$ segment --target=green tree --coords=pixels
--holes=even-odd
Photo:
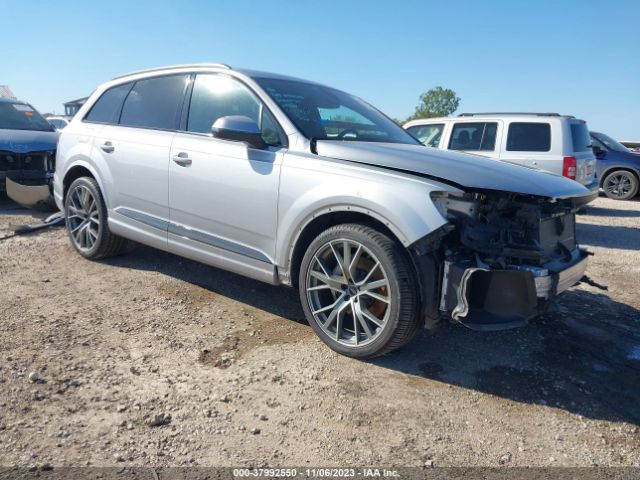
[[[427,91],[420,96],[420,103],[415,109],[415,113],[406,121],[417,119],[447,116],[456,111],[460,103],[460,99],[453,90],[439,86]]]

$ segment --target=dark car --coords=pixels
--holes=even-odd
[[[0,98],[0,192],[6,191],[9,196],[20,203],[30,206],[34,206],[47,201],[50,194],[50,187],[55,167],[55,156],[58,134],[51,124],[34,108],[28,103],[16,100]]]
[[[640,184],[640,155],[632,152],[619,142],[602,133],[596,132],[590,132],[592,140],[592,146],[597,159],[596,171],[601,187],[609,198],[621,200],[627,200],[637,196]]]

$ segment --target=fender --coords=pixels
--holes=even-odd
[[[99,186],[102,192],[106,192],[106,188],[105,183],[95,167],[88,159],[84,158],[79,158],[72,161],[65,170],[64,176],[59,179],[60,189],[60,193],[62,197],[63,193],[63,187],[64,181],[67,177],[70,171],[76,167],[82,167],[88,170],[95,179]],[[103,195],[106,203],[108,199],[108,195]]]
[[[288,270],[291,262],[294,249],[302,233],[313,220],[324,215],[339,212],[352,212],[361,213],[384,224],[405,246],[410,243],[399,228],[376,211],[369,208],[361,207],[350,204],[336,204],[331,206],[325,207],[315,211],[302,220],[299,227],[295,231],[291,232],[286,242],[287,248],[285,253],[286,269]]]
[[[109,166],[106,162],[101,165],[96,163],[95,159],[98,158],[102,163],[102,157],[94,154],[93,138],[88,142],[85,135],[77,135],[75,131],[71,131],[69,135],[61,135],[61,139],[58,146],[58,159],[66,158],[67,160],[64,164],[58,163],[56,167],[56,173],[54,177],[54,194],[56,198],[56,202],[63,202],[63,183],[69,172],[76,167],[82,167],[88,170],[96,180],[102,192],[107,208],[111,210],[110,199],[112,196],[110,194],[113,183]]]
[[[279,234],[276,244],[275,261],[284,271],[288,270],[292,251],[302,232],[312,221],[320,216],[338,212],[355,212],[364,214],[386,225],[405,247],[447,223],[429,197],[430,191],[455,191],[453,187],[378,169],[374,171],[363,167],[329,161],[320,161],[317,157],[308,159],[299,155],[284,160],[279,191],[287,193],[280,196],[278,212]]]

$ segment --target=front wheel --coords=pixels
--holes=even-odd
[[[299,280],[300,298],[308,321],[321,340],[338,353],[357,358],[370,358],[385,354],[406,344],[417,332],[422,322],[419,313],[419,299],[416,277],[408,254],[398,243],[387,236],[367,226],[355,224],[345,224],[332,227],[320,234],[309,246],[301,264]]]
[[[127,240],[112,233],[108,226],[106,206],[97,182],[92,177],[82,177],[75,180],[70,186],[65,199],[64,208],[67,232],[72,244],[78,253],[86,258],[94,260],[116,255],[123,252],[127,245]]]
[[[606,176],[603,182],[603,189],[607,197],[618,200],[628,200],[636,196],[638,192],[639,186],[638,178],[632,172],[624,170],[619,170],[611,173]]]

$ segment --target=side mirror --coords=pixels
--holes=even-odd
[[[605,154],[607,152],[599,146],[597,145],[593,145],[592,148],[593,151],[596,156],[601,156]]]
[[[244,116],[237,116],[227,116],[218,118],[212,126],[212,131],[213,137],[226,140],[245,142],[252,148],[263,149],[267,146],[262,137],[261,131],[257,123],[248,117]]]

